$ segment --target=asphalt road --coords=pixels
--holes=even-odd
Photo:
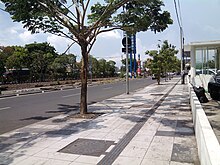
[[[79,111],[80,92],[80,88],[76,89],[72,89],[68,90],[56,91],[45,93],[35,94],[29,95],[19,96],[8,98],[0,98],[0,134],[22,127],[39,121],[47,119],[60,114],[67,113],[74,111]],[[88,87],[88,104],[90,104],[101,101],[108,98],[125,93],[126,87],[124,82],[116,82],[118,83],[105,84],[94,86]],[[130,93],[136,90],[147,86],[156,82],[148,78],[144,79],[138,79],[129,81],[130,87]]]

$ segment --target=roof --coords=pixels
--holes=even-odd
[[[188,45],[195,47],[213,47],[211,48],[215,47],[213,48],[220,47],[220,40],[214,40],[212,41],[202,41],[196,42],[192,42]]]

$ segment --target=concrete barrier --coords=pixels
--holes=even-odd
[[[198,153],[201,165],[220,165],[220,146],[218,141],[214,133],[206,115],[194,91],[191,84],[189,84],[190,101],[193,118],[194,127],[195,131],[196,141],[197,141]]]

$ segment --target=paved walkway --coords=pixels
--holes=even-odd
[[[192,120],[189,104],[189,97],[187,85],[181,85],[179,79],[175,78],[168,82],[165,82],[161,85],[154,84],[129,95],[121,95],[89,106],[89,111],[96,112],[103,112],[104,114],[95,119],[89,120],[72,118],[65,115],[62,115],[40,122],[27,126],[5,134],[0,135],[0,165],[10,164],[23,165],[85,165],[91,164],[108,165],[112,164],[117,165],[180,165],[199,164]]]

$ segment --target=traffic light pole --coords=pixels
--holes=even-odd
[[[129,74],[128,71],[129,73],[128,64],[128,36],[126,32],[126,94],[129,94]]]

